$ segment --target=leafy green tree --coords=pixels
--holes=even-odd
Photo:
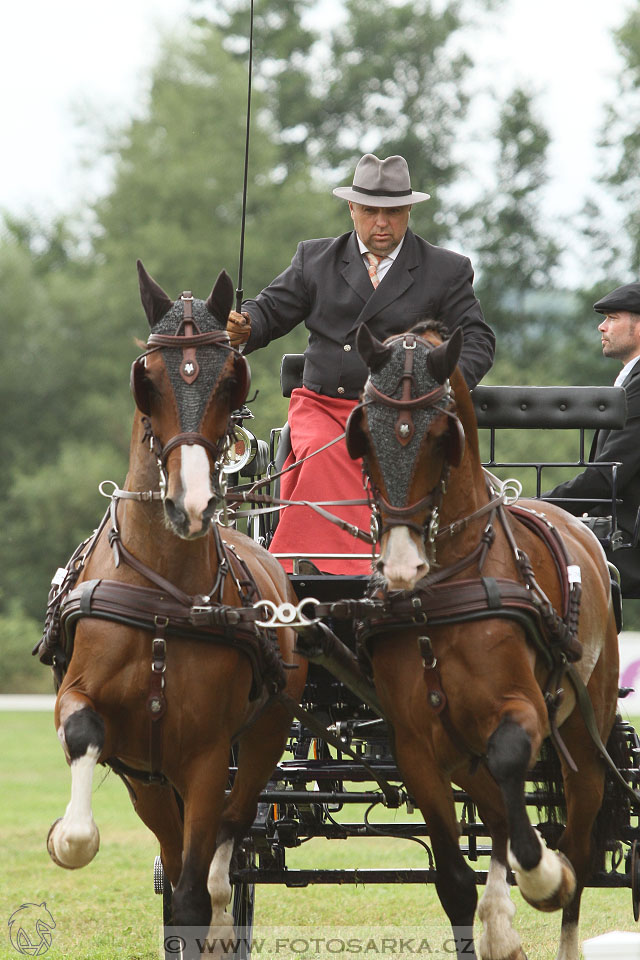
[[[323,97],[310,125],[312,158],[327,171],[341,170],[344,178],[349,177],[359,156],[368,150],[382,157],[401,153],[408,161],[413,181],[432,194],[431,201],[412,210],[412,223],[417,231],[437,243],[451,236],[451,223],[444,209],[445,192],[460,172],[459,162],[454,159],[454,148],[469,102],[464,83],[472,65],[469,55],[454,45],[467,20],[468,6],[460,2],[450,2],[437,9],[427,0],[400,3],[380,2],[373,5],[365,0],[345,0],[346,22],[333,32]]]
[[[255,89],[261,93],[260,108],[267,116],[272,139],[279,145],[279,163],[288,176],[307,165],[307,139],[310,116],[318,109],[319,101],[314,92],[313,67],[309,65],[311,56],[316,53],[317,35],[303,24],[304,15],[314,6],[314,0],[256,0],[254,8],[253,79]],[[225,49],[238,59],[246,72],[248,65],[250,26],[250,4],[243,0],[222,0],[213,4],[203,0],[197,6],[202,9],[202,23],[211,22],[217,26],[225,39]]]
[[[640,5],[636,2],[630,10],[624,23],[614,34],[615,45],[622,61],[622,68],[618,73],[618,89],[615,99],[609,104],[600,148],[604,158],[606,171],[602,180],[618,204],[619,218],[613,228],[609,243],[611,254],[608,265],[621,277],[637,276],[640,271]],[[596,208],[594,215],[600,214]]]
[[[54,688],[52,672],[50,668],[45,668],[31,652],[42,634],[42,623],[40,619],[26,615],[19,602],[13,599],[0,614],[0,636],[2,640],[2,670],[0,674],[0,693],[6,694],[23,693],[32,693],[53,694]]]
[[[0,245],[0,280],[5,298],[1,324],[4,347],[0,379],[0,518],[3,563],[0,567],[0,613],[10,605],[32,617],[43,616],[51,574],[96,523],[96,513],[104,508],[97,491],[98,480],[120,473],[128,445],[111,403],[113,376],[100,354],[100,326],[94,322],[96,310],[92,266],[80,253],[67,224],[62,221],[49,227],[7,217]],[[86,441],[64,457],[62,452],[71,437]]]
[[[519,87],[513,91],[501,109],[495,136],[498,150],[493,189],[470,211],[465,234],[475,250],[479,274],[476,287],[485,315],[497,333],[499,353],[520,365],[524,358],[530,359],[530,348],[533,344],[544,355],[545,334],[551,324],[557,329],[556,316],[568,305],[559,303],[560,297],[549,303],[537,293],[551,289],[554,268],[558,265],[561,250],[548,227],[542,223],[541,194],[548,181],[546,155],[550,142],[549,133],[535,114],[531,94]]]

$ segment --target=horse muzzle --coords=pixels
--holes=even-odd
[[[203,536],[208,532],[211,521],[221,499],[221,491],[214,490],[207,451],[199,445],[182,446],[168,473],[167,493],[164,501],[165,515],[172,530],[183,539],[193,539]]]
[[[412,590],[418,581],[425,577],[429,572],[429,565],[424,550],[424,544],[413,537],[408,527],[399,525],[391,528],[383,537],[381,554],[377,562],[377,567],[385,580],[388,590]]]

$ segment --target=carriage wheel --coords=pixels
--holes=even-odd
[[[162,895],[163,917],[163,925],[165,930],[172,925],[172,888],[164,873],[161,857],[157,855],[154,861],[154,892],[159,895]],[[176,960],[176,956],[175,952],[165,950],[165,960]]]
[[[254,883],[236,882],[233,886],[232,913],[236,936],[242,940],[237,955],[237,960],[250,960],[251,955],[255,897],[255,887]],[[255,865],[256,860],[254,850],[245,851],[245,866],[252,869]]]
[[[634,920],[637,922],[640,916],[640,845],[636,839],[632,843],[630,868],[631,872],[631,880],[632,900]]]

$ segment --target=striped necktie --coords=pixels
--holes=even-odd
[[[377,271],[378,266],[384,258],[383,256],[378,256],[367,251],[366,256],[369,262],[368,273],[375,290],[380,282]]]

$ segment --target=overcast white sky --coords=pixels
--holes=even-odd
[[[74,111],[80,104],[123,120],[140,98],[146,69],[152,63],[159,28],[177,26],[190,6],[189,0],[111,0],[103,5],[91,0],[24,0],[3,3],[0,67],[0,114],[5,143],[0,154],[0,209],[45,214],[69,208],[87,194],[92,178],[78,168],[78,136],[74,128]],[[474,54],[483,66],[484,76],[508,91],[515,82],[531,82],[540,93],[543,117],[553,133],[554,146],[549,160],[554,185],[549,195],[552,208],[569,213],[578,203],[595,168],[595,144],[603,100],[613,94],[615,73],[619,66],[610,37],[610,30],[622,23],[625,12],[639,0],[506,0],[506,8],[497,18],[498,26],[478,34]],[[336,0],[317,0],[317,22],[325,22]]]

